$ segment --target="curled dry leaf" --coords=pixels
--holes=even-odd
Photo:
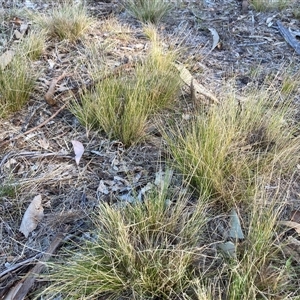
[[[201,94],[213,101],[213,102],[218,104],[220,103],[218,99],[210,92],[203,86],[198,82],[197,82],[189,71],[181,64],[175,63],[174,65],[179,72],[180,77],[183,82],[187,85],[190,86],[192,94]]]
[[[0,67],[3,71],[7,65],[11,62],[14,56],[15,52],[11,50],[9,50],[5,52],[0,56]]]
[[[75,160],[77,165],[79,165],[80,160],[84,152],[84,147],[82,143],[76,140],[73,140],[71,141],[72,143],[75,155]]]
[[[291,228],[295,229],[295,230],[299,235],[300,233],[300,224],[296,222],[290,221],[283,221],[279,222],[279,224],[284,225]]]
[[[43,217],[43,208],[41,202],[42,200],[41,195],[37,195],[32,201],[25,212],[21,223],[20,229],[19,229],[24,235],[27,238],[30,232],[31,232],[36,228],[38,223],[40,222]]]
[[[51,82],[48,90],[44,96],[44,97],[46,101],[49,105],[53,106],[57,104],[55,99],[54,98],[55,91],[56,85],[59,81],[66,77],[68,75],[65,73],[61,74],[63,75],[57,76],[59,77],[53,79]]]

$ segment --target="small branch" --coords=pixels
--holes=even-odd
[[[27,129],[33,117],[40,108],[46,104],[44,103],[43,103],[40,105],[31,112],[30,116],[26,118],[26,122],[22,127],[22,131],[24,131],[24,133]]]
[[[7,153],[3,158],[0,163],[0,173],[1,175],[3,166],[11,157],[16,158],[22,157],[33,158],[40,158],[53,157],[53,156],[61,158],[74,158],[73,156],[64,154],[58,152],[54,152],[42,153],[38,151],[34,151],[30,152],[19,152],[21,153],[11,152]],[[1,273],[0,276],[1,278]]]
[[[38,254],[21,262],[15,264],[10,267],[1,273],[0,274],[0,279],[3,280],[3,276],[14,271],[15,270],[25,266],[26,265],[34,263],[34,261],[38,259],[41,255],[42,254]]]

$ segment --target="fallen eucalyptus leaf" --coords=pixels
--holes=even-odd
[[[15,38],[17,39],[21,39],[23,37],[24,33],[22,33],[17,30],[15,30],[14,33]]]
[[[153,189],[153,187],[154,187],[152,183],[148,182],[146,186],[145,186],[140,190],[138,195],[137,198],[140,201],[142,201],[142,198],[146,193],[147,192]]]
[[[210,51],[214,50],[217,46],[220,40],[218,32],[217,33],[216,29],[212,28],[208,28],[208,29],[211,33],[213,38],[213,44]]]
[[[300,224],[296,222],[290,221],[283,221],[279,222],[279,224],[284,225],[291,228],[295,229],[295,230],[299,235],[300,233]]]
[[[228,236],[231,237],[235,239],[244,239],[244,234],[243,234],[239,218],[235,209],[232,209],[230,217],[230,230]]]
[[[160,169],[159,171],[155,173],[155,180],[154,184],[157,186],[162,186],[164,178],[165,173]]]
[[[19,230],[23,233],[26,238],[28,237],[29,233],[33,231],[37,226],[37,225],[42,219],[44,215],[43,212],[43,207],[41,203],[42,200],[41,195],[36,195],[30,204],[25,212],[22,220],[21,225]]]
[[[82,143],[78,141],[74,140],[71,141],[72,143],[75,155],[75,160],[77,165],[79,165],[80,160],[84,152],[84,147]]]
[[[192,94],[201,94],[208,98],[214,102],[216,103],[220,103],[218,99],[202,85],[196,81],[190,72],[181,64],[175,63],[174,65],[180,73],[180,76],[181,80],[191,88],[192,96],[194,95]]]
[[[295,222],[300,223],[300,210],[293,210],[291,213],[291,221]]]
[[[29,24],[25,23],[23,23],[21,24],[19,29],[21,34],[23,34],[28,30]]]
[[[109,194],[109,191],[103,180],[100,180],[99,185],[97,189],[97,192],[101,193],[106,195]]]
[[[15,53],[13,52],[15,51],[9,50],[5,52],[0,56],[0,67],[3,71],[7,65],[11,62],[13,58]]]
[[[21,282],[19,282],[11,288],[6,295],[4,299],[5,300],[14,300],[16,295],[22,286],[24,284]]]
[[[296,53],[300,55],[300,44],[295,37],[291,34],[289,30],[282,25],[280,21],[277,21],[277,24],[279,31],[289,45],[294,49]]]
[[[233,258],[237,257],[236,256],[236,251],[234,243],[233,244],[230,240],[229,242],[222,243],[217,246],[228,255]]]
[[[47,61],[49,65],[49,68],[52,70],[54,67],[56,63],[51,59],[48,59]]]
[[[117,197],[120,200],[125,202],[132,203],[136,202],[136,198],[134,197],[129,193],[125,194],[124,194]]]

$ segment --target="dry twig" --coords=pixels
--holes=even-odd
[[[65,103],[62,107],[57,110],[53,115],[40,124],[29,130],[12,138],[8,140],[3,140],[5,141],[0,142],[0,147],[1,147],[7,144],[12,141],[19,139],[19,138],[28,134],[31,132],[35,131],[37,129],[42,127],[48,123],[48,122],[54,118],[66,107],[68,103]]]

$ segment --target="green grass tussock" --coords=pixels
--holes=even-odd
[[[202,253],[199,244],[206,219],[205,214],[206,210],[203,202],[193,203],[189,202],[188,196],[183,193],[173,194],[169,191],[170,176],[167,175],[160,188],[146,196],[144,201],[117,207],[113,207],[107,204],[101,204],[98,212],[94,217],[96,230],[92,235],[92,240],[81,246],[79,252],[68,252],[66,258],[62,261],[51,265],[50,274],[52,285],[42,293],[51,294],[53,298],[58,294],[64,295],[65,299],[95,299],[104,295],[109,299],[116,299],[120,297],[127,297],[131,299],[172,299],[184,294],[188,295],[196,286],[193,280],[193,271],[192,267],[193,261]]]
[[[39,59],[45,49],[46,45],[46,32],[42,30],[42,31],[35,29],[31,30],[28,35],[24,38],[20,44],[19,49],[22,53],[32,61]]]
[[[36,75],[30,65],[26,58],[18,53],[17,52],[12,60],[4,70],[0,69],[0,117],[6,117],[11,113],[16,111],[22,108],[27,102],[34,87]]]
[[[121,1],[122,4],[129,13],[140,21],[144,23],[151,23],[156,24],[171,10],[172,6],[170,2],[158,0],[125,0]]]
[[[150,38],[152,47],[147,57],[141,62],[136,64],[132,74],[126,74],[121,72],[118,76],[108,74],[104,79],[99,79],[93,91],[86,91],[82,93],[80,103],[75,101],[71,106],[71,110],[83,125],[89,128],[98,128],[103,130],[109,137],[119,139],[127,146],[133,145],[145,137],[146,133],[146,129],[149,121],[154,114],[172,105],[181,85],[181,80],[173,65],[176,55],[176,51],[164,51],[158,39],[156,31],[154,27],[149,26],[144,30]]]
[[[245,241],[236,247],[236,259],[231,260],[230,265],[230,282],[228,294],[228,299],[271,299],[282,294],[282,300],[288,293],[287,289],[284,293],[284,288],[288,286],[290,279],[290,274],[294,271],[290,268],[288,260],[282,261],[280,246],[276,242],[278,235],[278,221],[283,210],[282,196],[278,190],[273,196],[272,200],[268,197],[263,187],[257,188],[252,202],[249,207],[248,216],[244,218],[245,223],[245,227],[248,227]]]
[[[290,0],[251,0],[251,3],[255,9],[255,10],[260,11],[264,11],[268,10],[277,9],[281,10],[287,7],[291,2]]]
[[[201,111],[197,112],[195,117],[183,129],[176,126],[170,126],[170,129],[162,129],[171,155],[174,160],[174,166],[191,181],[192,185],[198,190],[200,194],[209,198],[219,198],[230,204],[248,199],[248,192],[252,193],[255,183],[255,179],[260,176],[267,176],[275,172],[273,166],[280,172],[290,172],[299,158],[299,138],[292,135],[295,129],[287,124],[286,119],[289,113],[288,105],[276,104],[276,97],[269,97],[267,92],[257,91],[250,95],[246,103],[241,106],[233,99],[227,99],[221,105],[210,108],[208,112]]]
[[[83,36],[91,27],[94,22],[93,18],[88,15],[86,7],[82,4],[77,4],[72,1],[66,1],[57,6],[56,6],[48,16],[42,15],[38,15],[34,17],[35,21],[41,28],[47,32],[47,35],[53,38],[57,38],[60,40],[67,40],[71,42],[74,42]]]

